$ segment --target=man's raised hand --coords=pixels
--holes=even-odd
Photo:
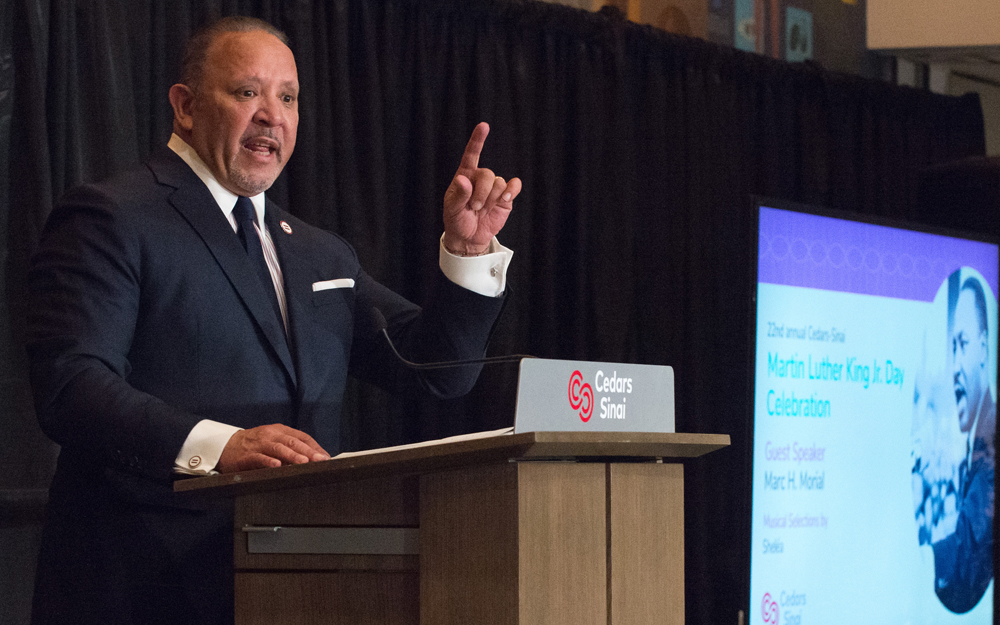
[[[491,240],[503,227],[512,208],[514,200],[521,190],[521,181],[517,178],[507,181],[495,175],[493,171],[478,166],[481,152],[489,130],[488,124],[482,121],[474,129],[455,175],[444,196],[444,246],[451,253],[464,256],[480,255],[488,251]]]

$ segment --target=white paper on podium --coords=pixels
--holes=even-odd
[[[478,432],[439,439],[415,443],[381,448],[341,453],[334,457],[334,459],[340,459],[375,454],[390,451],[402,450],[419,448],[471,440],[481,439],[513,434],[513,427],[507,427],[495,430]]]

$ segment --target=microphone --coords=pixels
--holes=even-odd
[[[385,338],[395,356],[405,365],[416,370],[431,370],[485,364],[492,364],[512,362],[517,362],[525,358],[536,358],[535,356],[519,354],[475,359],[451,361],[432,363],[414,363],[404,358],[397,350],[387,332],[387,322],[382,312],[376,307],[372,307],[371,311],[373,320],[376,328]]]

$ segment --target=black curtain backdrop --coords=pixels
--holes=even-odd
[[[977,97],[949,98],[825,72],[815,66],[786,64],[628,23],[614,10],[593,14],[548,4],[470,0],[14,0],[13,72],[0,60],[0,90],[0,114],[12,114],[0,189],[7,191],[0,216],[6,243],[3,284],[10,309],[2,310],[3,425],[29,442],[4,457],[5,466],[29,464],[28,483],[47,472],[52,456],[37,433],[29,405],[21,339],[23,269],[55,197],[78,182],[96,180],[139,161],[169,137],[171,115],[165,93],[174,80],[183,41],[207,19],[238,12],[267,19],[290,34],[302,85],[298,150],[270,195],[292,213],[349,238],[372,275],[415,301],[423,301],[436,268],[441,199],[474,124],[485,119],[493,127],[481,162],[505,177],[521,176],[525,188],[500,239],[516,251],[509,278],[513,292],[490,353],[522,352],[547,357],[673,365],[676,374],[678,431],[730,433],[733,447],[687,465],[687,623],[733,623],[749,602],[750,317],[755,250],[751,193],[874,215],[904,218],[915,215],[919,171],[926,166],[984,153],[983,122]],[[371,447],[510,425],[513,416],[516,368],[499,365],[485,371],[472,395],[460,401],[433,403],[387,397],[375,389],[351,387],[343,437],[347,448]]]

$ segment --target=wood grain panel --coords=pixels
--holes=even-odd
[[[603,463],[526,462],[518,464],[519,516],[519,623],[554,625],[603,625],[607,623],[607,597],[606,469]]]
[[[426,475],[421,479],[421,536],[420,579],[421,588],[420,621],[425,625],[516,625],[518,589],[517,577],[517,464],[504,464]]]
[[[372,479],[353,483],[335,483],[281,491],[249,494],[236,498],[234,530],[234,565],[237,570],[295,570],[337,570],[346,569],[376,571],[416,571],[419,565],[419,558],[414,556],[302,554],[250,554],[247,550],[247,538],[242,529],[245,525],[416,527],[419,522],[419,476],[398,476],[391,478]]]
[[[645,625],[652,623],[671,625],[683,625],[685,617],[684,593],[683,466],[679,464],[640,464],[614,463],[609,465],[609,503],[611,571],[611,607],[609,625]]]
[[[395,476],[395,477],[335,483],[263,493],[242,497],[237,512],[243,522],[251,525],[340,526],[376,526],[417,527],[418,521],[419,476]]]
[[[419,621],[419,582],[417,573],[377,574],[330,572],[326,573],[241,573],[236,575],[236,625],[417,625]]]

